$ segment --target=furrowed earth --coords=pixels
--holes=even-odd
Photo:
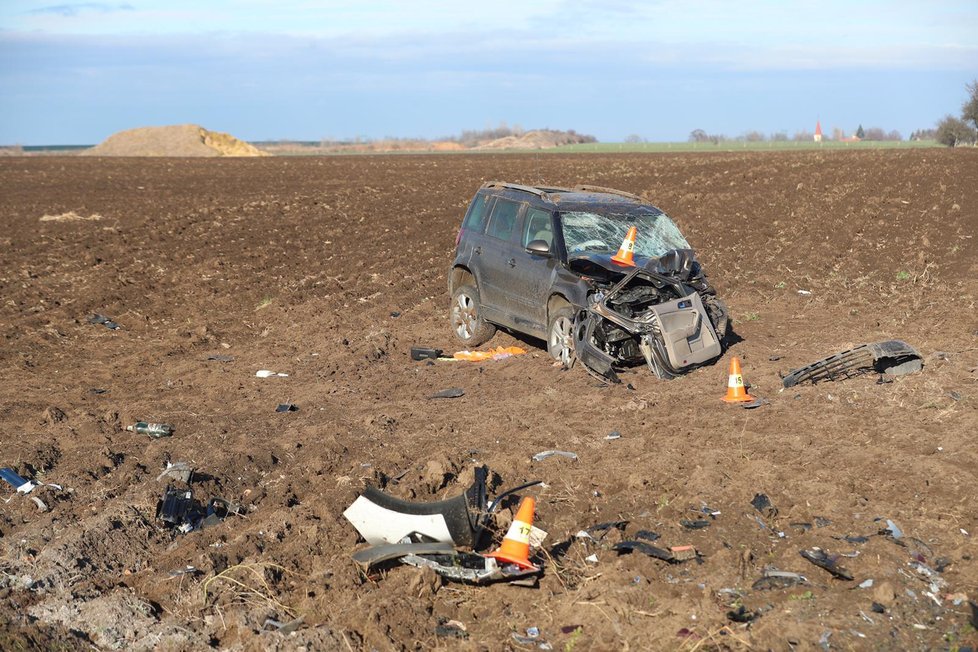
[[[6,158],[0,161],[0,289],[0,464],[44,485],[23,496],[5,483],[0,512],[0,648],[307,649],[553,649],[949,649],[978,644],[972,601],[978,598],[975,485],[978,462],[978,150],[948,150],[652,155],[511,154],[231,159]],[[623,385],[601,384],[581,368],[554,368],[542,342],[501,332],[489,344],[524,346],[528,354],[486,363],[411,361],[412,345],[459,350],[448,325],[447,273],[464,209],[480,183],[492,179],[546,185],[596,184],[639,193],[674,217],[734,317],[732,345],[720,360],[667,383],[641,367],[622,373]],[[447,584],[431,572],[392,563],[364,574],[350,557],[365,545],[342,514],[369,482],[403,499],[429,501],[461,494],[481,463],[493,472],[490,495],[538,479],[536,525],[546,531],[539,588]],[[905,339],[925,358],[922,372],[888,379],[872,374],[781,391],[780,374],[861,343]],[[195,466],[194,496],[242,503],[245,511],[204,530],[181,534],[155,517],[168,480],[156,480],[167,461]],[[700,558],[674,564],[610,547],[644,529],[660,534],[659,547],[692,545]],[[770,402],[751,411],[723,403],[730,356],[740,356],[750,391]],[[798,554],[817,546],[836,556],[854,580],[836,579]],[[782,588],[754,587],[767,568],[803,574],[808,583]],[[173,424],[174,436],[157,440],[124,429],[139,420]],[[619,519],[629,523],[595,543],[574,538],[581,529]],[[515,499],[496,514],[494,546],[515,512]],[[573,451],[577,458],[530,459],[547,448]],[[435,391],[463,387],[461,399],[428,400]],[[764,493],[778,512],[759,513],[750,503]],[[301,626],[285,634],[265,619],[289,622],[301,616]],[[113,319],[119,330],[88,322],[94,313]],[[540,629],[536,641],[518,642],[532,626]],[[298,412],[275,412],[281,403],[295,403]],[[289,374],[258,379],[260,368]]]

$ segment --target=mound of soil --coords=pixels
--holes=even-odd
[[[539,649],[543,641],[555,650],[943,650],[978,645],[970,603],[978,597],[978,513],[975,509],[978,410],[978,148],[899,151],[586,155],[459,154],[191,160],[44,157],[0,160],[0,370],[0,465],[45,485],[24,496],[0,480],[0,649],[177,649],[296,650]],[[486,363],[411,360],[412,345],[459,351],[449,327],[446,274],[460,221],[476,188],[491,177],[531,184],[611,186],[648,197],[677,221],[731,311],[735,333],[723,359],[672,381],[657,381],[645,367],[623,371],[621,386],[596,381],[579,365],[566,371],[553,367],[543,342],[499,332],[487,346],[522,346],[528,354]],[[364,575],[350,556],[365,546],[342,514],[369,482],[404,500],[427,501],[458,496],[483,462],[494,472],[489,495],[538,479],[536,525],[547,532],[540,587],[447,585],[428,572],[392,563]],[[924,371],[894,379],[870,375],[780,390],[783,373],[859,343],[902,338],[925,355]],[[183,534],[156,517],[165,488],[187,485],[160,472],[177,461],[194,466],[194,499],[224,498],[245,508],[212,527]],[[769,402],[750,411],[723,403],[732,355],[740,357],[751,393]],[[643,553],[618,554],[613,543],[655,537],[660,548],[691,546],[700,554],[673,564]],[[174,434],[157,440],[125,429],[138,420],[170,423]],[[838,578],[812,562],[819,547],[854,579]],[[498,541],[511,519],[517,501],[504,501],[492,524]],[[629,524],[576,537],[583,528],[623,520]],[[451,386],[466,390],[456,399],[427,400]],[[575,452],[577,459],[532,456],[553,449]],[[291,635],[265,622],[291,623],[303,617]],[[72,213],[102,220],[37,220]],[[530,627],[540,630],[536,645],[523,644]],[[299,411],[275,412],[280,403],[295,403]],[[289,374],[258,378],[261,368]]]
[[[490,141],[479,146],[474,149],[547,149],[565,145],[576,144],[593,140],[586,136],[572,132],[549,130],[531,130],[519,136],[508,136]]]
[[[157,127],[142,127],[119,132],[111,136],[99,145],[79,153],[83,156],[177,157],[252,157],[269,155],[255,147],[226,133],[210,131],[197,125],[187,124]]]

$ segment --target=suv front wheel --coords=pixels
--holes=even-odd
[[[478,289],[471,285],[462,285],[453,292],[450,318],[452,329],[456,337],[464,344],[469,347],[476,347],[490,340],[496,332],[496,327],[483,319],[481,315],[481,306]]]
[[[572,367],[576,359],[573,332],[575,313],[571,307],[565,306],[553,312],[549,317],[547,346],[549,355],[555,360],[562,363],[565,368]]]

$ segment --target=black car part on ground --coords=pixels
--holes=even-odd
[[[205,528],[219,523],[232,514],[240,514],[243,510],[242,506],[217,497],[211,498],[207,504],[203,505],[195,498],[191,489],[182,490],[167,488],[163,497],[157,504],[157,518],[171,525],[184,532]]]
[[[417,532],[431,539],[475,548],[488,519],[486,482],[488,477],[488,467],[484,465],[475,469],[474,483],[460,495],[443,501],[427,502],[412,502],[393,497],[372,486],[366,487],[363,494],[344,512],[344,516],[367,541],[375,545],[383,543],[394,544],[399,542],[405,537]]]
[[[871,370],[881,374],[894,375],[903,375],[922,370],[923,364],[922,357],[915,349],[905,342],[898,340],[889,340],[875,343],[863,344],[830,356],[801,368],[790,371],[782,380],[783,388],[789,388],[807,380],[814,383],[824,380],[833,380],[855,376]]]
[[[632,269],[608,289],[600,288],[592,294],[587,309],[578,315],[574,328],[575,354],[590,371],[614,382],[619,382],[614,367],[645,362],[658,378],[671,379],[690,369],[719,357],[728,320],[726,308],[707,281],[691,250],[671,250],[659,259],[649,260],[645,266]],[[605,266],[593,256],[588,256],[584,262],[574,261],[578,269],[586,269],[595,264]]]

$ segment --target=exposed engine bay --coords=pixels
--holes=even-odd
[[[658,258],[648,259],[643,267],[628,268],[610,262],[600,255],[585,255],[569,261],[570,267],[594,287],[585,310],[578,314],[574,327],[574,341],[577,358],[593,373],[613,382],[620,382],[614,369],[646,363],[658,378],[670,379],[721,356],[728,323],[727,307],[716,297],[691,249],[674,249]]]

